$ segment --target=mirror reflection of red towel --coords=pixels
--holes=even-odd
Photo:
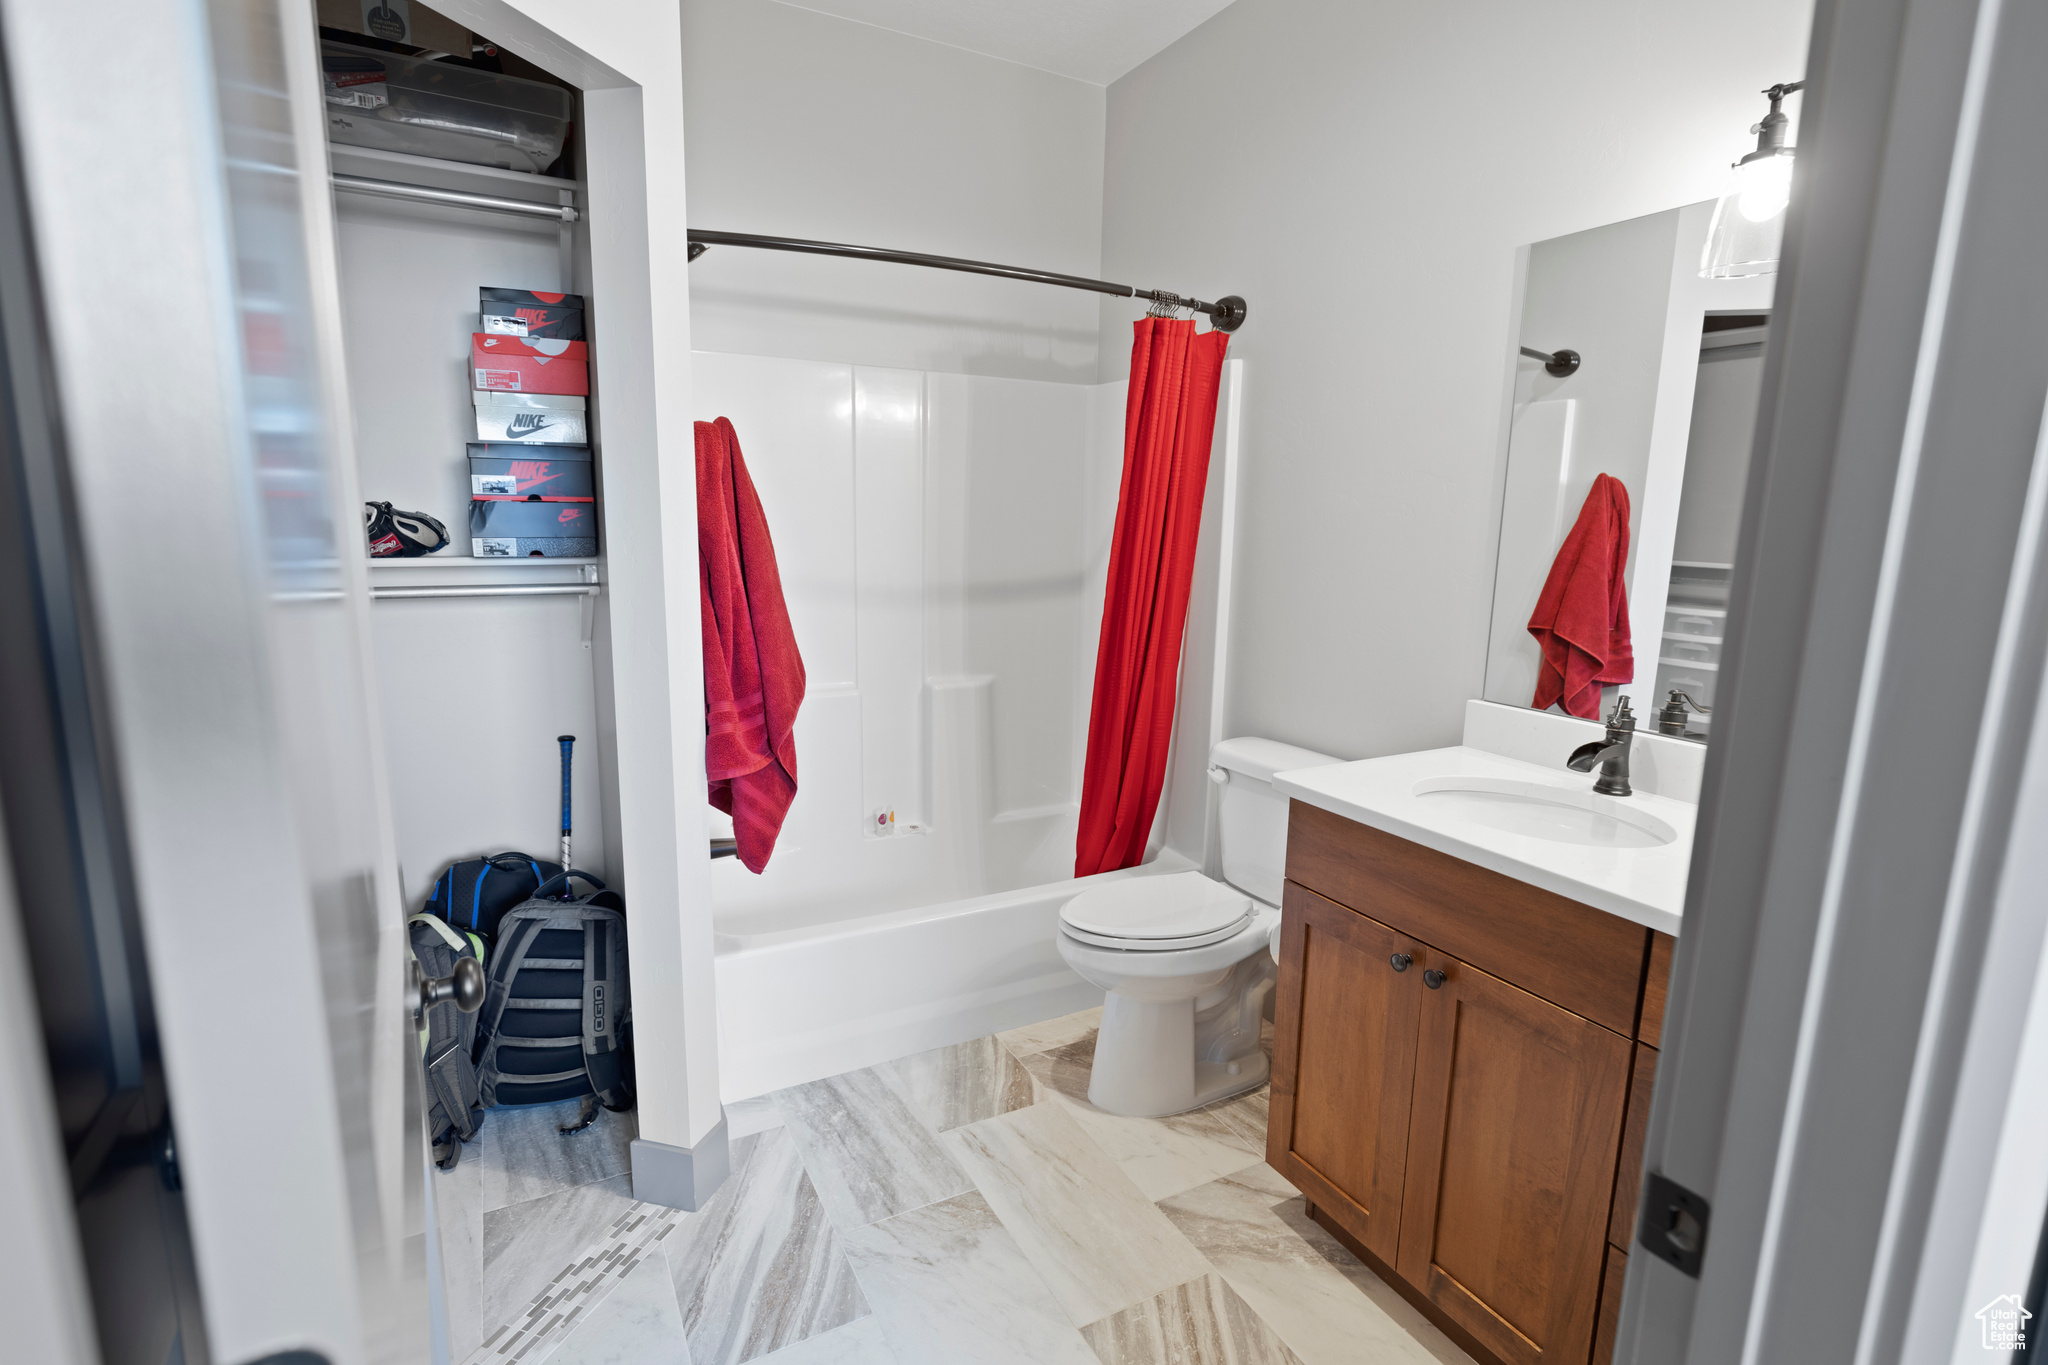
[[[1603,686],[1632,681],[1633,659],[1624,576],[1629,546],[1630,501],[1624,484],[1604,473],[1597,476],[1574,525],[1557,554],[1527,629],[1538,641],[1542,656],[1532,705],[1541,711],[1561,701],[1567,714],[1598,720]]]
[[[706,729],[706,769],[710,805],[733,816],[739,861],[758,875],[766,866],[797,788],[793,726],[805,692],[806,675],[786,609],[768,526],[730,421],[721,417],[714,423],[695,423]]]

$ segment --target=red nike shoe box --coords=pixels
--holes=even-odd
[[[473,387],[477,390],[582,395],[589,392],[586,342],[573,340],[495,335],[480,332],[472,334]]]
[[[515,500],[472,500],[470,514],[473,557],[589,557],[598,553],[595,504],[570,502],[534,502]]]
[[[557,446],[540,449],[520,443],[476,443],[467,444],[468,460],[473,498],[482,501],[592,502],[594,498],[593,465],[588,447]]]

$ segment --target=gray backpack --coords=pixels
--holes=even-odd
[[[549,1103],[579,1097],[586,1099],[579,1122],[561,1131],[576,1131],[594,1120],[597,1104],[613,1110],[631,1109],[634,1101],[630,1054],[630,1008],[623,899],[593,876],[572,870],[551,878],[500,920],[489,966],[486,998],[479,1023],[478,1082],[485,1106]],[[597,889],[580,897],[566,898],[572,877]]]
[[[482,1122],[484,1106],[472,1057],[478,1024],[476,1013],[463,1013],[452,999],[428,1007],[423,1023],[423,1063],[427,1084],[427,1121],[436,1163],[443,1170],[453,1169],[459,1161],[462,1145],[474,1137]],[[456,961],[467,956],[483,963],[482,939],[454,928],[435,915],[418,913],[408,919],[409,946],[425,978],[450,977]]]

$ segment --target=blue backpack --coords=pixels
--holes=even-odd
[[[494,939],[503,914],[534,896],[541,884],[561,874],[560,864],[536,859],[522,852],[505,852],[452,864],[439,876],[424,909],[456,928]]]

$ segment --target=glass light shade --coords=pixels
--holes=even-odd
[[[1785,214],[1791,189],[1792,153],[1788,150],[1737,164],[1725,191],[1716,206],[1699,273],[1704,278],[1740,278],[1775,273],[1778,268]]]

